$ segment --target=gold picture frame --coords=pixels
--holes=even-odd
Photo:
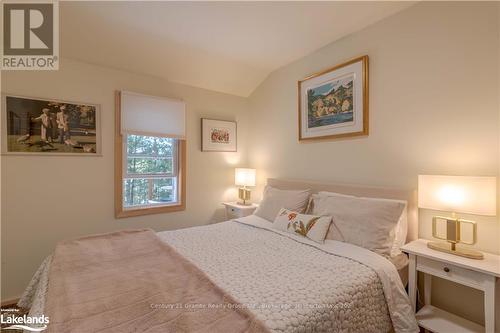
[[[327,140],[358,136],[367,136],[369,132],[369,99],[368,56],[364,55],[353,59],[320,72],[316,73],[298,81],[298,134],[299,142],[319,140]]]

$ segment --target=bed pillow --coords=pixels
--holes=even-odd
[[[283,208],[273,222],[273,228],[290,233],[308,238],[319,243],[323,243],[329,228],[332,218],[331,216],[319,216],[302,214]]]
[[[312,210],[314,215],[332,215],[332,221],[326,239],[331,239],[346,242],[363,247],[384,256],[390,257],[393,244],[394,243],[396,226],[405,206],[403,202],[388,200],[372,200],[369,198],[363,198],[341,195],[315,195],[314,202]]]
[[[283,190],[267,186],[266,186],[263,194],[263,198],[254,214],[271,222],[272,223],[282,208],[285,208],[303,214],[308,203],[311,192],[310,190]]]
[[[398,221],[395,231],[395,237],[391,251],[391,256],[396,256],[402,253],[400,249],[402,247],[406,244],[406,241],[408,229],[408,220],[407,203],[405,200],[404,204],[404,208],[402,213]]]
[[[407,236],[408,226],[408,222],[407,205],[407,201],[403,200],[390,199],[382,198],[376,198],[360,197],[368,200],[373,200],[388,201],[399,202],[404,204],[404,208],[399,218],[394,231],[395,236],[393,244],[391,250],[391,256],[394,257],[399,255],[402,253],[400,248],[405,245]],[[351,195],[348,195],[332,192],[321,191],[317,194],[321,195],[332,196],[342,196],[355,197]],[[311,210],[312,212],[313,197],[311,197]]]

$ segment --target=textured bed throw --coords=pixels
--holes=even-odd
[[[50,319],[47,332],[247,332],[269,332],[253,315],[217,286],[199,269],[169,246],[160,240],[152,230],[131,230],[87,237],[59,243],[56,248],[50,270],[46,312]]]

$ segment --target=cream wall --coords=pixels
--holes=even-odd
[[[250,97],[251,137],[249,141],[249,160],[258,171],[260,189],[268,177],[281,177],[376,185],[407,188],[417,188],[417,174],[499,175],[499,131],[498,70],[499,66],[498,17],[497,3],[439,3],[423,2],[363,30],[348,36],[272,73]],[[297,137],[297,80],[366,53],[370,58],[370,135],[365,137],[299,144]],[[468,317],[482,323],[482,294],[473,290],[435,280],[434,287],[434,303]],[[499,239],[500,225],[494,217],[474,217],[479,223],[478,249],[499,253]],[[431,238],[430,219],[435,212],[420,210],[420,237]],[[462,295],[466,296],[465,309]]]
[[[2,92],[31,96],[100,103],[102,114],[103,157],[39,157],[1,156],[1,174],[2,300],[19,296],[38,265],[60,239],[124,228],[150,227],[156,230],[182,228],[224,219],[220,201],[234,197],[233,166],[250,164],[258,169],[259,187],[253,194],[255,200],[267,177],[283,177],[411,188],[415,188],[418,174],[500,175],[500,140],[499,136],[500,120],[500,4],[419,3],[396,15],[333,43],[296,62],[275,71],[246,99],[170,83],[153,77],[132,74],[64,59],[58,72],[2,72]],[[116,88],[186,99],[188,114],[188,206],[185,212],[117,220],[113,216],[113,141],[114,107],[113,92]],[[364,53],[370,56],[370,136],[362,138],[299,144],[297,140],[296,80]],[[199,117],[238,120],[238,153],[200,153]],[[433,289],[435,303],[478,322],[482,321],[482,298],[480,293],[436,280]],[[498,253],[500,226],[496,218],[472,217],[480,222],[478,249]],[[420,211],[420,237],[430,238],[429,220],[434,211]]]
[[[498,98],[499,120],[499,141],[500,139],[500,1],[497,4],[497,25],[498,35],[497,33],[498,51],[497,55],[498,63],[498,78],[497,82],[498,88],[497,96]],[[497,214],[500,215],[500,179],[497,179],[497,185],[498,183],[497,192]],[[500,281],[497,281],[496,292],[496,299],[500,299]],[[497,323],[499,323],[500,313],[500,306],[496,306],[496,317]],[[499,149],[498,162],[499,170],[498,174],[500,177],[500,151]],[[500,239],[500,228],[497,234],[499,241]],[[497,324],[497,332],[500,324]],[[498,219],[500,225],[500,216]],[[498,242],[500,247],[500,240],[499,242]],[[500,144],[499,147],[500,150]]]
[[[156,230],[174,229],[209,223],[225,218],[220,201],[235,197],[233,166],[245,164],[247,128],[246,115],[246,99],[170,83],[151,77],[132,74],[63,59],[59,71],[2,72],[2,92],[27,96],[53,98],[71,101],[82,101],[101,105],[102,137],[102,157],[1,156],[2,209],[1,242],[2,260],[2,300],[19,296],[44,257],[51,253],[57,241],[68,238],[126,228],[152,228]],[[187,106],[187,210],[182,212],[116,220],[114,216],[113,170],[114,166],[114,92],[121,89],[162,96],[185,99]],[[200,148],[200,117],[205,117],[238,121],[238,153],[201,153]]]

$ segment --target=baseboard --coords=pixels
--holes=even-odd
[[[15,298],[4,300],[1,301],[1,305],[2,307],[8,305],[17,304],[17,302],[18,302],[20,298],[18,297],[19,298]]]

